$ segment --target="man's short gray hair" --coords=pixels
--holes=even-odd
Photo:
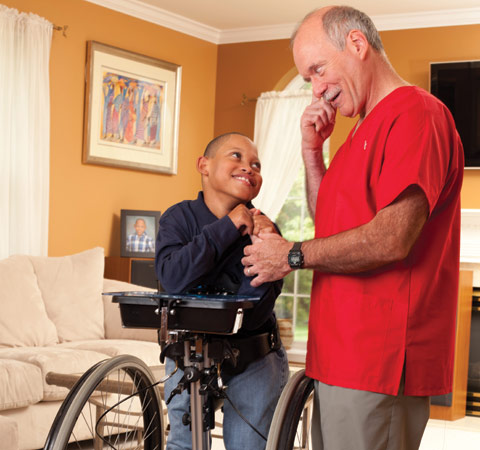
[[[351,30],[356,29],[362,32],[373,49],[384,54],[384,49],[378,31],[369,16],[362,12],[354,8],[347,6],[334,6],[325,13],[322,18],[322,22],[323,28],[327,36],[337,49],[344,50],[346,42],[346,37]],[[316,14],[319,10],[314,10],[306,16],[298,27],[294,32],[291,39],[292,46],[299,29],[303,23]]]

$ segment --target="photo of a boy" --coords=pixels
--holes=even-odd
[[[137,218],[133,226],[135,233],[129,234],[127,237],[126,246],[126,250],[132,252],[155,252],[154,241],[146,232],[147,227],[146,222],[143,218]]]
[[[286,353],[280,341],[273,307],[282,287],[282,281],[267,283],[255,288],[250,285],[252,277],[246,276],[241,262],[244,247],[253,241],[261,230],[278,233],[276,226],[250,203],[258,194],[262,183],[261,168],[255,144],[247,137],[239,133],[227,133],[214,139],[208,144],[204,153],[197,161],[197,170],[201,174],[202,188],[196,200],[185,200],[169,208],[160,219],[156,245],[156,273],[161,286],[169,293],[221,293],[260,297],[261,299],[253,309],[246,310],[242,326],[238,333],[228,338],[233,347],[241,343],[240,360],[237,368],[222,368],[222,377],[230,400],[260,433],[267,436],[277,401],[288,378],[288,365]],[[223,435],[225,448],[229,450],[264,449],[266,442],[235,411],[229,402],[224,402]],[[182,416],[189,413],[190,397],[186,390],[172,398],[168,406],[170,429],[166,450],[192,449],[191,431],[182,422]],[[165,399],[169,397],[183,375],[181,369],[165,383]],[[174,372],[175,362],[166,358],[166,373]]]

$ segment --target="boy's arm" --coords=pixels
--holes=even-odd
[[[244,276],[241,283],[240,287],[238,291],[238,295],[246,296],[259,297],[263,299],[270,296],[274,299],[280,295],[283,284],[283,280],[279,280],[275,282],[268,282],[256,287],[251,286],[251,282],[253,277]]]
[[[165,291],[172,293],[179,293],[195,286],[198,279],[212,271],[226,249],[241,235],[228,216],[204,226],[198,234],[194,235],[183,216],[176,218],[174,214],[164,214],[160,220],[160,225],[156,243],[156,256],[155,265],[157,277]]]
[[[242,327],[243,329],[254,330],[264,325],[265,321],[272,317],[272,312],[276,300],[281,292],[283,284],[283,280],[279,280],[274,282],[267,282],[255,288],[251,286],[252,277],[244,276],[237,295],[257,297],[261,299],[256,305],[253,310],[248,310],[247,313],[249,317]]]

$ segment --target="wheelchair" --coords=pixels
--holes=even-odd
[[[221,379],[221,363],[228,358],[234,365],[236,356],[225,337],[236,333],[241,327],[244,311],[253,307],[258,298],[223,295],[171,295],[160,292],[118,292],[105,294],[112,296],[112,301],[119,304],[123,326],[134,328],[153,328],[158,330],[158,338],[161,349],[160,361],[167,355],[176,361],[177,367],[182,367],[184,375],[172,395],[187,389],[190,393],[190,413],[184,417],[184,424],[189,425],[192,435],[192,450],[211,450],[211,433],[215,426],[215,410],[228,395]],[[159,379],[142,361],[132,355],[121,355],[98,363],[81,376],[74,384],[58,412],[46,440],[44,450],[61,450],[73,448],[99,450],[105,448],[163,450],[166,442],[165,410],[160,386],[178,370]],[[300,371],[293,375],[285,387],[275,411],[266,446],[267,450],[311,449],[310,426],[313,382]]]

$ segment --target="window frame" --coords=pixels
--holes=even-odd
[[[300,270],[310,270],[308,269],[293,270],[293,291],[284,291],[285,285],[279,297],[287,298],[292,298],[292,329],[294,334],[294,338],[291,349],[288,349],[289,359],[295,362],[304,362],[305,358],[307,340],[298,340],[295,336],[298,314],[298,307],[299,299],[308,299],[310,302],[310,291],[308,294],[299,292],[299,284]],[[299,222],[300,226],[299,241],[303,242],[304,240],[313,239],[314,236],[309,237],[305,235],[305,222],[309,217],[315,226],[314,218],[311,218],[308,209],[305,180],[305,167],[303,163],[296,178],[302,177],[302,195],[292,195],[290,191],[285,200],[282,210],[288,201],[301,200]],[[323,155],[325,164],[328,168],[329,160],[329,138],[324,142]],[[291,189],[295,189],[295,182]]]

